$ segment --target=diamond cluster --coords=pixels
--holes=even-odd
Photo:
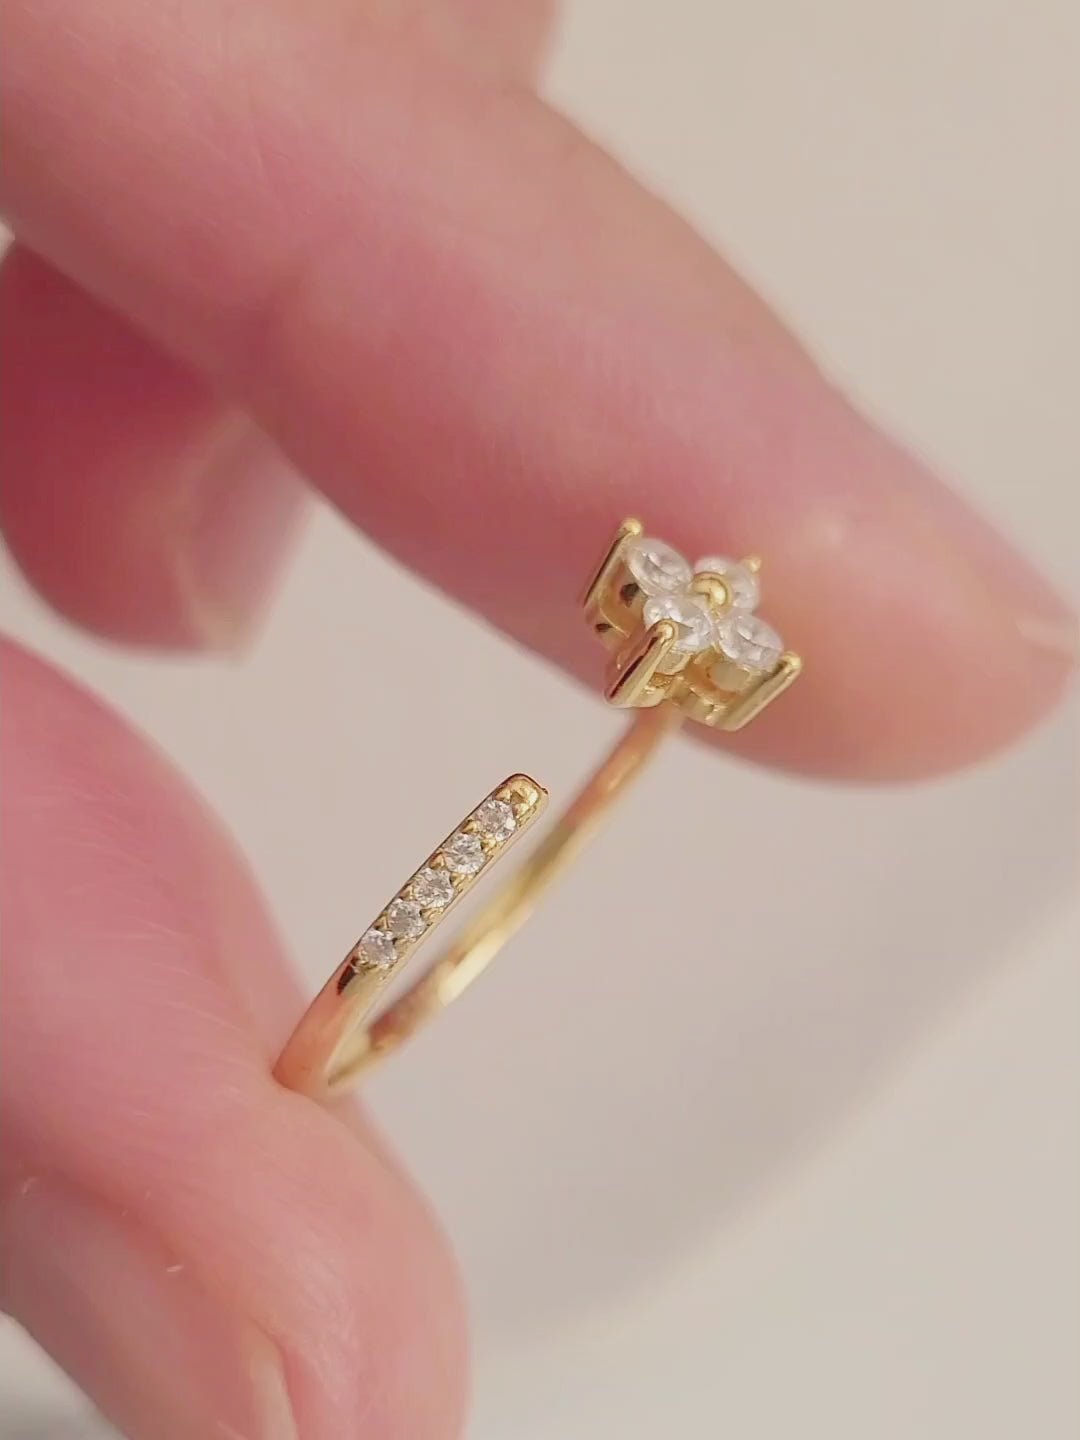
[[[501,847],[513,837],[523,819],[516,814],[507,790],[490,795],[417,871],[358,942],[353,952],[353,966],[369,970],[388,971],[470,884]]]
[[[784,646],[777,632],[754,612],[761,596],[758,575],[744,564],[724,556],[705,556],[694,567],[678,552],[661,540],[642,536],[627,547],[626,562],[645,599],[643,618],[648,627],[665,618],[676,625],[675,653],[692,656],[714,648],[728,659],[759,672],[770,671],[780,658]],[[719,576],[725,583],[732,603],[724,613],[717,613],[705,598],[690,589],[695,576],[706,573]]]

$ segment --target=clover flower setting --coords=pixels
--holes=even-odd
[[[699,560],[693,568],[681,554],[663,541],[643,536],[629,546],[625,562],[644,596],[643,619],[648,628],[665,619],[671,621],[678,631],[672,650],[682,656],[695,656],[712,648],[729,660],[758,673],[773,670],[785,647],[776,631],[755,613],[760,596],[758,573],[744,563],[727,557],[710,555]],[[706,575],[717,576],[723,581],[731,601],[721,609],[710,603],[707,593],[698,593],[693,587],[696,578]]]

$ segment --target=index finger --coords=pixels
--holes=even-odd
[[[1074,631],[1066,608],[1032,570],[915,461],[867,425],[825,381],[764,307],[698,237],[559,117],[526,93],[485,85],[368,23],[340,33],[303,22],[293,9],[191,0],[183,23],[138,0],[97,8],[53,0],[9,11],[7,202],[21,237],[243,402],[331,500],[396,554],[521,639],[591,679],[598,663],[579,630],[575,593],[608,532],[625,513],[642,513],[656,531],[692,553],[756,550],[765,556],[766,612],[808,664],[799,686],[737,743],[763,759],[820,772],[871,777],[919,775],[969,761],[1010,740],[1048,708],[1070,670]]]

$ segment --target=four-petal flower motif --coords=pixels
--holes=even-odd
[[[758,672],[771,671],[780,658],[784,646],[777,632],[754,612],[761,594],[757,573],[741,562],[722,556],[705,556],[693,568],[681,554],[661,540],[643,537],[632,542],[626,553],[626,564],[645,597],[643,620],[650,627],[664,618],[675,623],[677,634],[673,649],[681,655],[697,655],[712,648],[731,661]],[[717,575],[725,584],[731,602],[720,612],[710,604],[707,593],[697,593],[692,586],[696,576]]]

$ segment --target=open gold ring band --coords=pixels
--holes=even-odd
[[[793,681],[802,667],[798,654],[784,649],[775,631],[757,616],[760,561],[707,555],[693,567],[671,546],[645,536],[640,521],[630,519],[619,528],[584,596],[585,621],[612,654],[605,691],[609,704],[637,711],[629,728],[541,842],[458,936],[452,939],[405,992],[382,1007],[379,1000],[390,983],[474,885],[486,875],[543,813],[548,794],[540,783],[523,774],[511,776],[483,799],[415,871],[348,953],[301,1018],[273,1071],[282,1085],[322,1100],[339,1093],[463,993],[531,913],[548,886],[572,859],[665,738],[687,718],[725,731],[742,728]]]

